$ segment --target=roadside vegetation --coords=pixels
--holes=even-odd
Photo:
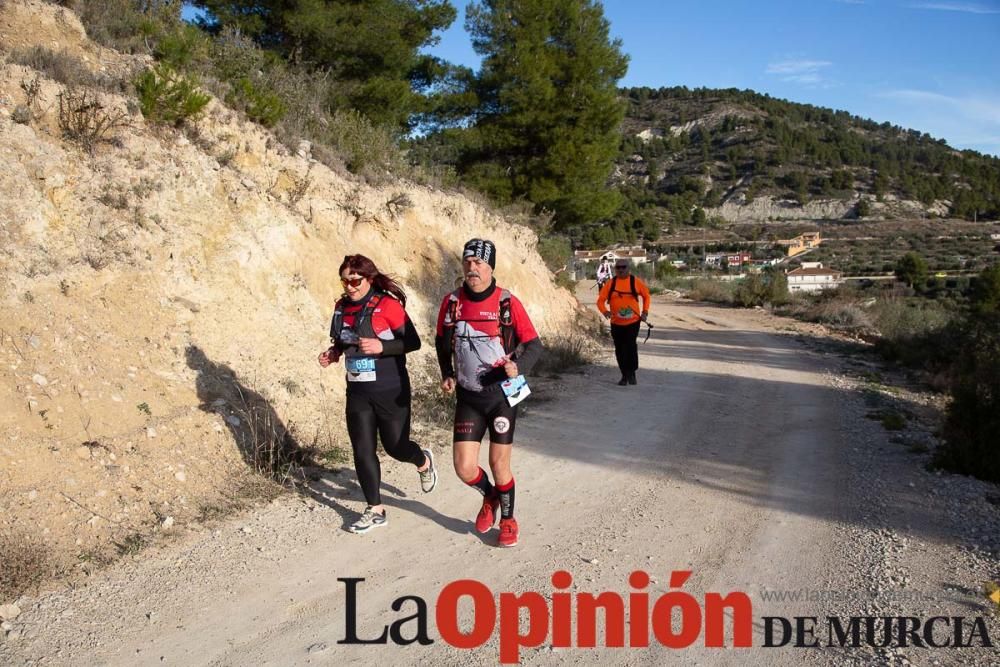
[[[54,574],[53,565],[45,545],[36,537],[8,527],[0,526],[0,561],[3,565],[0,569],[0,601],[14,600],[23,594],[34,589]],[[4,502],[10,502],[10,499],[5,497]]]
[[[851,284],[810,294],[782,292],[780,283],[768,283],[766,274],[752,274],[741,281],[726,282],[709,278],[697,278],[677,286],[692,299],[735,307],[766,305],[778,314],[825,325],[871,343],[875,351],[886,360],[919,374],[928,387],[947,394],[949,399],[942,431],[942,443],[935,453],[933,462],[943,468],[1000,483],[1000,385],[1000,262],[965,280],[950,283],[928,277],[921,258],[913,256],[902,259],[896,269],[900,280],[861,288]]]

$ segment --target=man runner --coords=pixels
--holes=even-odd
[[[597,301],[597,306],[600,311],[611,323],[611,333],[615,348],[616,359],[622,376],[618,384],[621,386],[637,384],[636,373],[638,366],[638,352],[637,339],[641,322],[646,322],[650,304],[650,294],[645,282],[629,273],[629,260],[618,258],[615,263],[615,275],[601,288]],[[640,310],[639,297],[643,298]]]
[[[475,522],[476,531],[484,534],[492,528],[499,507],[500,513],[498,544],[507,547],[517,545],[519,530],[514,514],[515,484],[511,468],[511,457],[517,407],[510,405],[500,383],[528,373],[540,357],[542,345],[521,301],[497,285],[493,275],[496,264],[496,248],[490,240],[472,239],[464,246],[462,258],[464,283],[442,300],[437,322],[436,348],[442,379],[441,388],[446,394],[458,390],[453,432],[454,467],[459,478],[482,494],[483,502]],[[490,438],[489,460],[494,482],[479,465],[480,442],[488,430]]]

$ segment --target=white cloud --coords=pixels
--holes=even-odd
[[[770,63],[765,70],[767,74],[780,76],[782,81],[795,84],[812,87],[828,85],[823,76],[822,70],[832,65],[829,61],[798,59]]]
[[[767,68],[766,72],[770,74],[782,74],[789,75],[812,74],[817,73],[822,68],[830,66],[832,63],[827,61],[805,60],[788,60],[776,63],[770,63]]]
[[[958,12],[976,14],[1000,14],[1000,8],[992,7],[973,3],[951,2],[922,2],[908,5],[909,8],[916,9],[921,9]]]

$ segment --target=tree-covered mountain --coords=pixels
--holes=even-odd
[[[967,219],[1000,218],[1000,159],[969,151],[959,151],[925,133],[856,117],[846,112],[790,102],[747,90],[689,89],[682,87],[654,89],[642,87],[621,90],[628,103],[615,179],[634,209],[649,215],[649,209],[664,211],[669,224],[695,224],[708,219],[701,211],[727,203],[746,206],[764,194],[805,204],[818,199],[851,202],[850,215],[868,216],[872,207],[885,200],[911,200],[920,204],[925,214],[943,214]]]

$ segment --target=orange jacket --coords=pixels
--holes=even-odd
[[[608,303],[610,299],[611,324],[624,325],[631,324],[639,320],[641,314],[648,314],[650,301],[650,293],[645,283],[638,276],[634,277],[636,294],[642,298],[642,308],[640,309],[639,299],[632,295],[630,284],[631,276],[620,278],[616,276],[608,280],[601,289],[597,302],[598,309],[605,315],[609,312]]]

